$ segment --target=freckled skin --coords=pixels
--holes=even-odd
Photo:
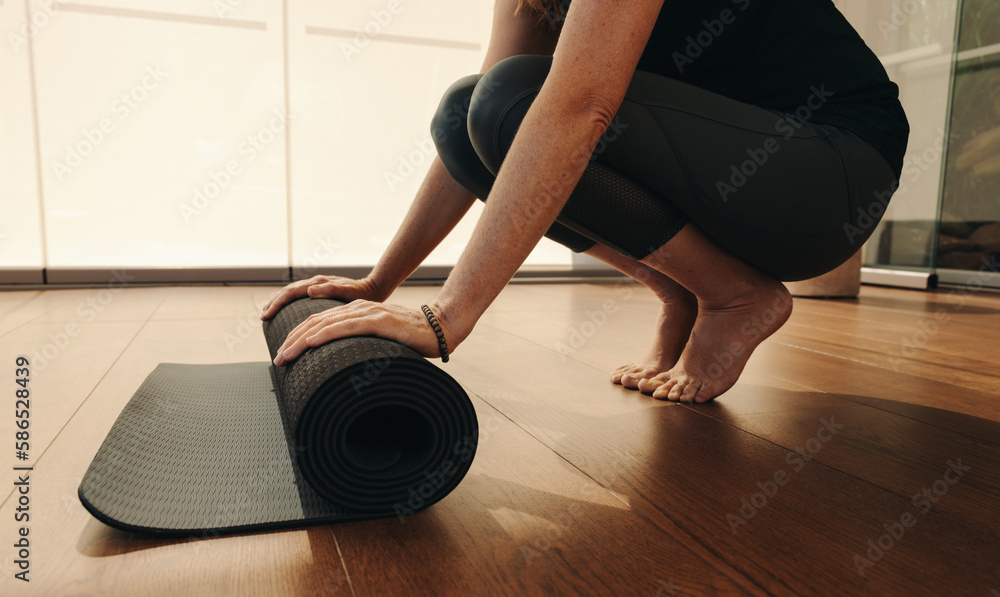
[[[471,240],[431,307],[443,329],[450,353],[454,353],[557,216],[583,172],[593,148],[616,113],[664,0],[633,0],[627,3],[604,0],[575,0],[560,33],[553,33],[545,21],[529,11],[513,15],[517,0],[498,0],[483,73],[505,57],[520,54],[552,54],[553,64],[546,81],[521,124],[500,171]],[[640,263],[599,245],[588,252],[647,285],[663,301],[654,342],[645,358],[616,370],[610,380],[662,399],[704,403],[729,389],[737,380],[753,350],[788,319],[792,302],[783,285],[720,247],[690,223],[680,233]],[[319,276],[284,287],[266,306],[261,319],[270,318],[283,304],[302,296],[338,298],[351,303],[311,317],[290,333],[274,362],[280,366],[296,358],[306,349],[344,336],[375,335],[402,342],[426,357],[439,357],[437,338],[418,306],[391,305],[383,302],[449,233],[476,199],[451,177],[436,157],[397,234],[369,277],[359,280]],[[747,323],[757,320],[771,322],[746,328]]]

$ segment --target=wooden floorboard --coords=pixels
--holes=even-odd
[[[476,462],[458,489],[424,515],[403,521],[391,519],[344,525],[335,530],[358,595],[417,594],[479,595],[572,594],[618,595],[625,586],[640,594],[654,594],[663,587],[680,587],[692,594],[743,594],[754,587],[742,587],[705,560],[687,551],[686,547],[556,453],[549,450],[501,413],[476,399],[482,433]],[[664,554],[686,554],[665,562]]]
[[[853,556],[862,552],[867,540],[878,540],[880,525],[899,518],[909,507],[910,494],[894,493],[845,471],[792,455],[794,449],[816,434],[822,417],[831,417],[847,408],[872,410],[823,393],[815,401],[804,395],[784,403],[785,411],[809,422],[806,435],[801,425],[780,443],[730,425],[715,425],[696,407],[670,406],[619,388],[600,386],[605,373],[565,363],[531,343],[499,338],[511,333],[497,329],[488,345],[509,347],[508,351],[476,354],[462,362],[461,378],[488,397],[490,403],[516,421],[530,421],[530,431],[593,478],[607,480],[609,487],[683,542],[716,552],[716,566],[730,566],[770,593],[832,594],[812,584],[837,585],[836,594],[857,594],[861,591],[920,590],[926,587],[949,588],[953,574],[962,574],[972,587],[987,585],[1000,561],[1000,538],[932,510],[917,529],[939,539],[946,534],[956,542],[976,540],[982,553],[974,564],[948,558],[946,566],[905,568],[909,564],[943,555],[937,543],[924,539],[901,545],[892,552],[893,566],[862,576],[853,571]],[[790,479],[772,503],[734,533],[727,514],[739,514],[742,499],[748,499],[782,469]],[[508,367],[530,391],[507,389]],[[945,460],[941,460],[942,469],[925,481],[930,484],[944,472]],[[991,485],[993,476],[983,464],[983,475]],[[813,563],[803,569],[802,557]],[[556,369],[566,375],[552,376]]]
[[[797,299],[791,321],[755,353],[739,383],[712,405],[672,405],[608,383],[611,370],[644,354],[659,306],[652,294],[637,285],[510,285],[444,368],[469,390],[480,419],[481,443],[470,473],[451,495],[417,516],[235,536],[156,540],[114,530],[91,518],[75,497],[80,478],[119,412],[146,375],[160,362],[203,363],[258,361],[268,358],[257,314],[276,287],[166,287],[0,292],[0,363],[36,353],[47,362],[32,375],[32,583],[14,581],[13,549],[0,550],[0,594],[7,595],[743,595],[998,595],[1000,589],[1000,299],[994,292],[917,292],[866,286],[856,301]],[[8,471],[0,505],[0,541],[15,540],[13,477]],[[402,287],[390,300],[412,306],[434,299],[437,287]],[[0,435],[12,437],[14,418],[0,418]]]

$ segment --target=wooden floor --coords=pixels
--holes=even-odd
[[[0,292],[0,384],[7,394],[0,417],[4,470],[0,522],[0,595],[712,595],[960,595],[1000,597],[1000,296],[985,292],[918,292],[865,287],[858,301],[797,300],[791,321],[756,352],[739,384],[712,405],[684,406],[657,401],[607,382],[612,369],[645,351],[657,309],[652,295],[632,285],[518,285],[507,288],[445,369],[469,390],[478,412],[482,433],[477,456],[463,484],[441,502],[414,517],[204,539],[154,540],[111,529],[89,516],[75,496],[82,475],[119,412],[147,374],[160,362],[203,363],[258,361],[268,357],[257,315],[272,287],[166,287]],[[31,356],[30,584],[17,581],[14,467],[14,360],[19,353]],[[415,306],[435,296],[437,288],[404,287],[392,301]]]

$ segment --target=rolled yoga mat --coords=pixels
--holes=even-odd
[[[82,504],[100,521],[122,530],[171,535],[235,532],[408,515],[434,504],[457,486],[470,467],[478,442],[478,421],[469,396],[453,378],[410,349],[392,341],[373,337],[344,338],[309,350],[288,366],[277,368],[266,362],[206,365],[160,364],[144,381],[122,411],[83,477],[78,493]],[[290,331],[310,315],[344,303],[323,299],[300,299],[283,307],[263,328],[272,359]]]

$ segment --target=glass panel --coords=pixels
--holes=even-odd
[[[100,5],[65,4],[34,38],[36,106],[30,105],[27,59],[5,54],[1,68],[13,82],[0,91],[0,132],[3,136],[0,182],[6,217],[0,224],[0,266],[79,267],[250,267],[312,264],[373,265],[404,215],[433,154],[428,125],[442,93],[455,79],[479,69],[488,38],[492,4],[437,0],[415,4],[389,0],[367,0],[351,3],[288,3],[289,23],[283,23],[283,4],[259,0],[223,4],[180,0],[167,7],[151,0],[110,0]],[[453,264],[470,236],[480,204],[429,259],[428,264]],[[527,263],[563,265],[570,263],[570,251],[544,239]],[[37,110],[42,190],[37,189],[30,111]],[[0,3],[5,22],[20,22],[23,3]],[[291,146],[286,149],[284,123],[287,79]],[[40,221],[44,216],[48,263],[43,263]],[[40,215],[39,198],[44,193],[44,213]]]
[[[447,0],[407,3],[368,0],[349,4],[318,3],[289,5],[292,190],[292,264],[297,267],[373,265],[381,256],[401,222],[435,154],[429,123],[445,90],[458,78],[479,71],[487,47],[493,4]],[[427,259],[425,265],[454,265],[466,245],[483,207],[478,201],[459,225]],[[566,265],[571,262],[571,251],[544,238],[528,258],[527,264]]]
[[[960,51],[956,67],[951,122],[951,133],[955,143],[948,157],[943,197],[941,230],[938,247],[938,267],[944,269],[979,270],[984,266],[997,270],[992,261],[1000,251],[1000,127],[1000,7],[995,0],[965,0],[959,36]]]
[[[994,0],[964,0],[959,35],[959,50],[963,51],[986,48],[1000,43],[1000,5]]]
[[[43,265],[40,212],[31,98],[27,39],[14,33],[27,24],[24,2],[5,2],[0,5],[0,21],[11,34],[4,36],[5,48],[0,54],[0,71],[3,75],[3,81],[0,85],[0,208],[3,214],[0,218],[0,268],[36,268],[40,271]]]
[[[265,20],[207,19],[203,16],[141,9],[68,4],[34,40],[49,267],[112,267],[283,266],[287,264],[286,197],[281,7],[274,4]],[[257,10],[246,7],[246,16]]]
[[[955,24],[958,7],[958,0],[842,0],[836,4],[852,23],[883,63],[889,76],[900,87],[900,100],[907,115],[911,130],[899,189],[893,197],[881,223],[865,248],[864,264],[870,266],[930,271],[932,246],[938,210],[943,156],[948,146],[945,133],[948,110]]]

